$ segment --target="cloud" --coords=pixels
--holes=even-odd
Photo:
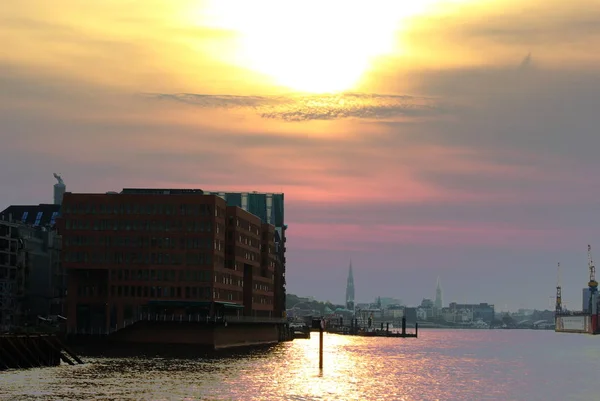
[[[69,191],[100,192],[134,186],[276,191],[286,193],[286,219],[289,225],[289,282],[301,292],[317,288],[310,278],[319,273],[321,287],[314,295],[322,298],[338,285],[337,268],[343,269],[341,289],[350,255],[354,261],[362,299],[399,292],[409,302],[419,302],[440,271],[451,295],[469,291],[475,301],[501,302],[517,276],[522,283],[533,282],[552,291],[556,261],[573,264],[572,285],[578,287],[585,278],[585,245],[597,238],[599,187],[592,182],[600,168],[597,157],[600,75],[592,62],[598,43],[595,6],[580,7],[581,2],[541,7],[539,0],[519,14],[520,2],[505,0],[497,10],[467,6],[442,21],[431,15],[408,27],[405,53],[381,63],[371,76],[371,85],[343,95],[279,95],[246,70],[214,61],[233,39],[232,33],[181,23],[175,6],[123,8],[121,1],[97,2],[84,7],[75,2],[61,3],[69,15],[46,12],[56,5],[40,9],[32,1],[12,2],[9,8],[28,4],[30,8],[0,23],[0,36],[14,46],[0,57],[0,133],[4,146],[0,150],[0,185],[4,204],[51,201],[54,171],[63,173]],[[541,295],[525,291],[518,297],[537,306]],[[478,286],[484,279],[495,286]]]
[[[381,120],[401,118],[431,117],[445,113],[443,106],[437,100],[420,97],[389,95],[348,93],[312,95],[262,96],[212,95],[183,93],[184,94],[146,94],[150,99],[173,101],[202,108],[245,109],[252,110],[265,119],[275,119],[290,122],[298,122],[314,120],[335,120],[351,118]]]

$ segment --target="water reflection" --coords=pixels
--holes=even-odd
[[[583,349],[593,344],[587,336],[561,336],[553,332],[497,331],[424,331],[420,339],[371,338],[325,335],[324,368],[321,372],[318,366],[318,336],[253,351],[215,355],[208,353],[178,355],[169,348],[142,356],[123,358],[116,355],[88,356],[85,365],[15,371],[0,373],[0,400],[7,400],[189,400],[493,400],[554,400],[595,399],[594,390],[596,359]],[[569,363],[569,371],[562,368],[563,363]]]

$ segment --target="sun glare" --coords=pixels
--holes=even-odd
[[[320,93],[352,90],[377,57],[394,52],[396,44],[396,33],[404,20],[425,11],[435,0],[342,1],[336,0],[307,1],[257,0],[250,1],[212,0],[203,12],[206,25],[234,31],[239,35],[238,47],[233,53],[233,60],[235,64],[266,75],[277,85],[301,92]]]

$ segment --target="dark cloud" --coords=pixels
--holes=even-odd
[[[350,118],[383,120],[382,119],[430,117],[444,113],[445,109],[439,102],[431,98],[372,94],[345,93],[341,94],[270,96],[251,96],[211,95],[182,93],[183,94],[145,94],[148,98],[160,100],[174,101],[202,108],[251,109],[265,119],[276,119],[291,122],[297,122],[315,120],[336,120]]]

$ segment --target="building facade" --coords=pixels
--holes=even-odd
[[[205,191],[206,194],[211,194],[219,196],[226,201],[228,206],[236,206],[258,217],[264,223],[273,225],[275,229],[274,233],[275,251],[279,260],[277,269],[274,274],[274,302],[275,314],[278,316],[284,316],[286,309],[286,280],[285,276],[286,268],[286,234],[287,226],[284,219],[284,193],[250,192],[238,192],[218,191],[214,191]]]
[[[61,239],[57,232],[44,227],[28,225],[18,221],[17,222],[0,220],[0,331],[8,331],[19,330],[40,325],[48,321],[57,321],[57,316],[62,316],[64,312],[64,304],[66,293],[66,279],[65,272],[60,261]]]
[[[63,263],[68,272],[68,328],[70,332],[89,332],[121,327],[126,320],[132,319],[140,313],[176,314],[212,317],[273,314],[272,285],[255,287],[255,283],[266,281],[261,276],[261,236],[263,228],[259,218],[238,208],[231,207],[220,197],[206,194],[200,190],[153,189],[125,189],[120,193],[94,194],[65,193],[62,206],[62,215],[58,225],[63,238]],[[271,302],[262,300],[271,296]]]

